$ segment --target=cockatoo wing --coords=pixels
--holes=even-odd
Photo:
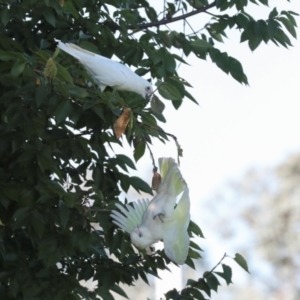
[[[178,204],[174,211],[173,221],[166,224],[164,228],[164,235],[163,239],[164,243],[164,249],[166,256],[176,263],[179,264],[184,264],[188,254],[189,247],[190,241],[189,236],[187,230],[190,220],[190,206],[189,191],[187,185],[184,191]]]
[[[162,180],[162,182],[159,189],[158,190],[158,194],[161,190],[162,191],[166,192],[168,195],[177,197],[183,190],[186,185],[186,184],[179,169],[177,164],[173,158],[159,158],[159,163]]]
[[[55,39],[58,44],[58,47],[67,53],[79,60],[83,64],[90,74],[93,77],[97,84],[99,84],[102,91],[104,90],[106,86],[120,86],[124,84],[126,80],[126,76],[123,69],[125,66],[117,62],[96,54],[71,43],[64,43],[59,40]]]
[[[71,43],[64,43],[59,40],[55,39],[58,44],[58,47],[69,54],[78,59],[87,70],[101,89],[103,91],[106,86],[111,86],[118,90],[122,90],[135,92],[142,95],[144,97],[149,97],[153,92],[152,86],[148,81],[143,78],[139,76],[128,67],[116,61],[107,58],[97,54],[93,53]]]
[[[162,181],[157,191],[157,195],[153,198],[149,205],[146,212],[143,217],[143,224],[147,224],[146,226],[151,223],[153,218],[157,216],[161,215],[161,217],[167,219],[172,217],[176,203],[178,195],[183,192],[184,187],[186,187],[186,184],[182,176],[177,164],[173,158],[160,158],[159,162]]]
[[[123,213],[121,213],[115,210],[112,210],[111,215],[110,215],[113,220],[112,222],[114,223],[122,229],[130,234],[136,227],[136,226],[141,224],[142,222],[142,217],[149,204],[150,201],[147,199],[141,199],[143,200],[139,200],[136,202],[130,202],[133,204],[133,208],[130,204],[125,205],[125,207],[118,203],[114,205]]]

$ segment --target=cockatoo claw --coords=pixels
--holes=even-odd
[[[154,220],[158,217],[163,224],[164,222],[162,218],[162,217],[166,215],[164,214],[166,213],[158,213],[153,216],[153,220]]]

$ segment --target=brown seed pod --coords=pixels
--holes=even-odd
[[[118,139],[124,132],[125,131],[128,124],[131,118],[131,109],[129,108],[124,108],[123,112],[115,122],[113,128],[115,134]]]
[[[156,193],[161,183],[161,176],[157,171],[157,167],[154,167],[153,170],[152,185],[152,189],[156,191]]]

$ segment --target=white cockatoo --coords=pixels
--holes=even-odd
[[[145,98],[149,98],[153,94],[153,89],[151,85],[148,81],[134,73],[131,69],[124,65],[116,61],[107,58],[84,49],[78,46],[71,43],[64,43],[59,40],[55,39],[58,44],[57,46],[64,51],[74,57],[84,66],[101,90],[102,91],[108,86],[115,88],[116,90],[131,91],[140,94]]]
[[[167,257],[171,260],[178,264],[183,264],[187,258],[190,240],[187,230],[190,220],[190,207],[189,190],[180,172],[178,167],[173,158],[160,158],[159,162],[162,181],[157,190],[157,195],[151,201],[143,199],[136,202],[132,202],[133,206],[128,203],[125,207],[119,204],[115,204],[123,214],[115,210],[112,211],[111,216],[115,224],[130,234],[132,243],[139,248],[144,249],[161,240],[164,242],[164,250]],[[176,205],[178,195],[180,199]]]

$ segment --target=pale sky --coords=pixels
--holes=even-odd
[[[240,44],[238,34],[228,32],[229,39],[225,40],[225,45],[221,45],[221,50],[238,59],[242,64],[246,73],[250,86],[241,85],[209,61],[199,60],[192,56],[186,59],[190,66],[182,64],[177,72],[194,87],[190,92],[199,102],[199,107],[186,98],[177,112],[168,100],[164,100],[166,107],[164,114],[167,120],[167,124],[161,124],[164,130],[175,135],[183,149],[183,158],[181,158],[181,170],[190,190],[192,219],[201,227],[205,234],[207,240],[200,240],[200,246],[206,250],[204,257],[210,256],[212,263],[217,263],[225,252],[230,253],[230,249],[225,249],[218,243],[212,231],[212,224],[202,222],[202,217],[205,213],[205,208],[202,204],[207,197],[213,195],[223,183],[232,178],[237,178],[250,167],[257,166],[268,166],[276,164],[289,154],[300,150],[300,42],[290,38],[294,47],[287,49],[283,47],[277,47],[273,44],[261,44],[253,54],[245,43]],[[171,138],[169,143],[165,145],[155,140],[152,150],[156,159],[160,157],[176,157],[176,146]],[[152,166],[150,157],[147,152],[137,165],[141,177],[150,183]],[[300,1],[271,0],[271,4],[281,9],[300,12]],[[251,14],[257,19],[267,17],[270,10],[263,7],[251,5]],[[168,273],[168,277],[163,281],[157,295],[163,296],[163,292],[167,291],[173,286],[168,286],[167,282],[175,282],[177,275]],[[196,30],[201,28],[201,15],[188,20]],[[181,26],[178,22],[170,27],[180,30]],[[240,274],[238,266],[232,274]],[[152,3],[163,3],[160,1],[152,1]],[[200,275],[206,270],[200,270]],[[296,21],[300,24],[299,16]],[[130,156],[130,152],[124,152]],[[300,33],[297,29],[298,37]]]

